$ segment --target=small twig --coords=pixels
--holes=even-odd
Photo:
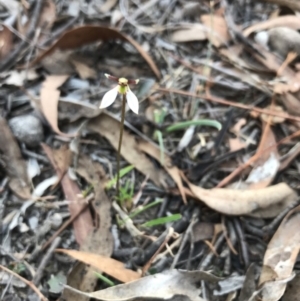
[[[33,282],[30,281],[17,274],[11,270],[1,265],[0,264],[0,269],[1,269],[10,274],[19,279],[27,285],[37,294],[40,299],[44,301],[48,301],[48,300],[39,290],[33,283]]]
[[[117,212],[123,221],[125,226],[128,231],[132,236],[133,237],[138,237],[143,236],[144,233],[138,230],[135,226],[133,222],[130,218],[120,207],[116,201],[115,200],[112,204],[113,207]]]
[[[244,262],[245,267],[248,268],[249,264],[249,256],[246,243],[244,234],[241,227],[240,222],[237,218],[234,218],[233,220],[234,226],[236,230],[237,234],[238,235],[241,248],[242,252],[242,255]]]
[[[201,263],[198,268],[199,270],[203,270],[208,267],[214,255],[214,253],[213,252],[209,252],[205,257]],[[224,233],[222,233],[218,238],[216,241],[214,247],[216,251],[221,245],[224,242],[225,238]]]
[[[230,275],[231,267],[231,256],[229,248],[227,248],[223,254],[225,255],[224,268],[223,267],[224,275],[226,275],[226,276]]]
[[[298,198],[298,199],[286,208],[280,213],[275,217],[271,223],[263,227],[262,230],[263,232],[268,233],[275,229],[281,222],[283,219],[288,213],[290,211],[299,204],[300,198]]]
[[[228,236],[228,232],[226,226],[225,220],[225,216],[222,216],[221,224],[222,226],[223,232],[225,236],[225,238],[229,248],[233,254],[234,253],[236,255],[239,253],[235,250],[234,246],[231,241],[229,237]]]
[[[119,197],[120,181],[120,167],[121,151],[122,141],[124,129],[125,112],[126,102],[126,94],[123,94],[122,97],[122,105],[121,118],[120,129],[119,142],[117,154],[117,171],[116,190],[116,196]]]
[[[193,214],[191,222],[188,227],[185,233],[181,242],[181,244],[177,253],[170,268],[170,269],[174,269],[176,266],[178,262],[183,249],[186,244],[187,241],[189,237],[193,231],[193,227],[196,222],[198,221],[199,211],[200,210],[195,210],[194,214]]]
[[[142,269],[142,274],[145,275],[145,274],[156,257],[159,253],[166,245],[173,235],[174,231],[174,230],[171,226],[168,231],[168,233],[163,242],[157,250],[150,259],[145,265]]]
[[[33,285],[38,285],[43,275],[43,272],[52,255],[54,251],[54,249],[56,249],[61,241],[61,239],[60,237],[56,237],[53,241],[50,247],[47,251],[40,264],[32,281],[35,284]]]
[[[251,224],[250,224],[248,220],[242,217],[241,218],[242,222],[243,220],[243,224],[247,233],[249,233],[257,237],[258,238],[264,238],[265,236],[265,234],[263,230],[254,226]]]
[[[160,87],[155,90],[167,93],[171,93],[192,97],[199,98],[229,106],[235,107],[247,110],[251,110],[264,114],[268,115],[281,117],[287,119],[296,121],[300,122],[300,117],[294,116],[286,113],[282,113],[268,109],[265,109],[249,105],[241,104],[243,103],[238,103],[224,99],[219,98],[211,95],[207,95],[203,94],[200,95],[181,90],[170,88],[164,88]]]
[[[216,250],[211,242],[207,240],[202,241],[207,245],[213,254],[217,257],[219,257],[219,254],[217,252],[217,250]]]
[[[144,250],[143,254],[135,254],[137,255],[133,256],[132,261],[135,265],[141,266],[145,264],[146,262],[150,260],[153,255],[154,254],[155,254],[157,250],[161,245],[165,239],[169,232],[169,230],[167,229],[154,241]]]
[[[0,300],[4,300],[4,297],[9,289],[12,283],[13,275],[10,275],[10,276],[9,280],[8,280],[6,285],[3,291],[2,292],[1,297],[0,295]]]
[[[51,237],[46,243],[42,246],[41,251],[45,250],[55,239],[58,235],[70,225],[76,218],[88,208],[89,202],[84,206],[73,216],[66,221]]]
[[[175,257],[172,252],[175,248],[176,250],[178,246],[180,246],[182,240],[182,236],[180,234],[177,239],[170,244],[166,250],[157,255],[155,259],[153,260],[153,264],[163,259],[164,258],[166,258],[166,255],[172,255],[170,256]]]

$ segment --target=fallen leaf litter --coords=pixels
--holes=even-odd
[[[200,300],[261,300],[266,301],[289,300],[298,295],[299,211],[299,146],[296,139],[300,137],[299,82],[300,26],[298,1],[280,0],[263,0],[253,3],[239,2],[234,6],[227,1],[205,1],[200,5],[193,1],[120,1],[110,0],[97,2],[37,0],[31,1],[1,0],[0,5],[1,13],[0,44],[1,125],[0,146],[0,217],[1,231],[0,300],[36,298],[47,300],[62,298],[66,300],[130,300],[134,298]],[[118,78],[141,79],[133,92],[139,101],[138,114],[126,113],[121,152],[120,191],[116,197],[116,152],[119,136],[121,103],[117,98],[106,111],[99,108],[103,96],[114,88],[104,77],[105,72]]]

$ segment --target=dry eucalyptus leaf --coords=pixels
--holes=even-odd
[[[299,229],[300,221],[300,207],[298,206],[289,213],[282,222],[269,243],[264,258],[263,264],[274,272],[272,278],[274,279],[267,279],[271,277],[265,275],[266,273],[270,274],[267,269],[263,269],[260,279],[260,284],[265,283],[262,293],[262,301],[278,301],[283,295],[286,288],[287,282],[292,276],[294,266],[299,252],[300,244],[300,233]]]
[[[227,44],[230,40],[231,38],[228,31],[227,24],[223,16],[214,15],[208,14],[210,15],[202,15],[201,18],[201,22],[205,25],[208,30],[207,34],[207,38],[210,39],[215,47],[219,47],[224,44]]]
[[[271,127],[267,123],[263,122],[264,133],[262,137],[258,148],[258,152],[260,152],[260,156],[255,162],[252,170],[248,176],[247,180],[245,181],[248,185],[248,189],[257,189],[264,188],[270,185],[275,177],[280,167],[279,156],[277,148],[274,148],[269,151],[264,151],[272,146],[276,145],[276,139]]]
[[[111,256],[113,249],[113,238],[111,232],[111,202],[108,198],[104,190],[105,172],[100,164],[91,160],[88,156],[81,154],[79,158],[78,165],[75,171],[82,176],[88,183],[94,187],[94,198],[91,205],[93,209],[94,216],[98,222],[94,229],[87,234],[83,243],[80,247],[80,251],[82,251],[101,255],[107,257]],[[95,274],[95,268],[79,261],[73,268],[71,272],[68,276],[68,285],[86,292],[94,291],[98,278]],[[86,297],[76,295],[69,290],[64,290],[62,299],[65,300],[88,301]]]
[[[43,149],[49,159],[59,178],[65,197],[69,202],[69,210],[72,217],[76,216],[80,211],[80,214],[73,222],[74,233],[76,241],[81,247],[89,235],[94,229],[93,221],[92,219],[91,212],[88,210],[81,211],[86,207],[86,201],[80,197],[81,192],[76,182],[70,179],[69,175],[67,172],[72,158],[71,156],[71,152],[68,148],[64,147],[55,150],[44,144],[42,144]]]
[[[13,44],[13,35],[11,31],[4,25],[2,25],[4,24],[0,25],[0,58],[1,60],[5,58],[10,52],[12,50]]]
[[[45,117],[55,132],[60,135],[70,137],[70,135],[61,132],[58,127],[58,104],[60,93],[61,92],[57,89],[67,80],[68,76],[66,75],[51,75],[47,76],[42,86],[40,98],[41,104],[41,108]]]
[[[270,210],[270,208],[279,204],[288,202],[289,204],[297,199],[297,195],[286,183],[281,183],[266,188],[254,190],[238,190],[222,188],[204,189],[195,185],[188,183],[191,190],[197,198],[205,203],[209,207],[221,213],[231,215],[249,215],[258,214],[265,209],[264,216],[268,215],[269,218],[277,216],[281,212],[282,208],[278,208],[278,210]]]
[[[245,181],[248,185],[248,189],[258,189],[266,187],[272,182],[276,175],[280,167],[279,156],[277,152],[278,151],[274,151],[272,152],[271,152],[266,160],[262,160],[256,163],[255,166],[250,173],[246,181]]]
[[[245,278],[244,283],[239,296],[238,301],[242,301],[249,300],[255,291],[256,289],[256,267],[254,263],[251,263],[247,270]]]
[[[285,16],[281,16],[261,22],[255,24],[247,28],[243,31],[244,36],[248,37],[248,36],[254,32],[271,29],[272,28],[284,26],[290,28],[290,29],[299,30],[300,28],[300,20],[298,16],[292,15],[283,15]]]
[[[300,11],[300,1],[298,0],[260,0],[263,2],[271,3],[276,4],[280,6],[288,7],[293,10]]]
[[[204,26],[200,24],[193,24],[190,28],[182,29],[180,29],[174,32],[171,36],[171,41],[174,42],[185,42],[198,41],[202,41],[207,39],[207,34],[206,30]]]
[[[146,157],[146,155],[139,150],[139,146],[134,136],[129,133],[128,131],[124,130],[123,135],[121,151],[121,155],[123,156],[126,161],[135,166],[136,169],[145,175],[149,177],[157,186],[166,185],[167,176],[164,171],[160,169],[155,167],[151,161]],[[101,115],[92,119],[87,125],[87,129],[95,132],[106,138],[110,143],[116,150],[118,147],[120,126],[120,122],[107,114],[101,112]]]
[[[70,59],[71,63],[73,64],[81,79],[96,79],[97,77],[96,71],[90,67],[86,64],[75,59]]]
[[[30,194],[31,187],[27,172],[26,162],[23,160],[20,149],[6,121],[3,117],[0,117],[0,126],[1,130],[0,141],[0,155],[1,161],[5,163],[4,169],[6,173],[9,178],[9,187],[15,194],[24,199],[29,199],[31,196],[31,192]]]
[[[148,64],[151,69],[158,78],[160,78],[160,72],[157,67],[155,63],[149,55],[143,48],[143,47],[130,37],[122,33],[118,29],[101,26],[91,25],[84,25],[72,29],[64,33],[52,46],[31,62],[32,64],[38,63],[51,54],[56,50],[66,51],[81,47],[85,45],[94,43],[98,41],[102,41],[121,40],[125,41],[131,44],[140,54],[145,60]]]
[[[300,116],[300,99],[299,101],[300,92],[298,91],[294,93],[284,93],[280,95],[281,100],[287,111],[287,112],[291,114]]]
[[[57,249],[56,252],[67,254],[75,259],[85,263],[85,264],[90,265],[96,269],[109,275],[122,282],[130,282],[138,279],[142,276],[140,274],[131,270],[125,268],[124,264],[121,262],[111,258],[97,254],[92,253],[73,250]]]
[[[201,301],[205,300],[200,297],[201,289],[197,284],[201,281],[205,281],[216,284],[222,279],[202,271],[186,271],[173,269],[165,272],[145,277],[135,281],[125,284],[118,285],[102,290],[91,293],[77,292],[91,298],[94,298],[98,300],[113,301],[124,301],[139,298],[161,299],[165,300],[170,299],[176,296],[187,297],[192,301]]]

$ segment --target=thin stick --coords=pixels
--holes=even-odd
[[[296,121],[300,122],[300,117],[296,116],[290,115],[287,113],[282,113],[274,111],[269,109],[265,109],[253,106],[240,103],[238,103],[224,99],[219,98],[211,95],[199,94],[191,93],[186,91],[170,88],[158,88],[155,90],[167,93],[172,93],[187,96],[198,98],[201,98],[210,101],[218,103],[229,106],[231,106],[247,110],[251,110],[268,115],[281,117],[287,119]]]
[[[1,269],[10,274],[19,279],[27,285],[37,294],[40,299],[44,301],[48,301],[48,300],[39,290],[32,282],[26,279],[5,267],[1,265],[0,264],[0,269]]]
[[[117,197],[119,196],[119,192],[120,184],[119,185],[120,177],[120,166],[121,152],[122,140],[124,128],[125,113],[126,99],[126,94],[123,94],[122,97],[122,106],[121,119],[120,132],[118,149],[117,156],[117,176],[116,193]]]
[[[56,249],[61,241],[61,237],[56,237],[52,243],[50,247],[43,258],[40,264],[32,281],[34,285],[38,286],[37,285],[41,282],[40,281],[43,275],[44,270],[46,266],[50,260],[52,255],[54,251],[54,249]]]
[[[51,237],[42,247],[41,251],[43,251],[53,242],[55,238],[71,224],[84,210],[86,210],[89,204],[90,203],[88,203],[84,205],[75,215],[71,217],[57,230]]]
[[[142,269],[142,275],[144,276],[146,272],[147,272],[151,265],[154,260],[160,252],[166,245],[172,237],[174,232],[174,230],[171,226],[168,230],[168,231],[167,235],[162,243],[157,250],[152,256],[148,262],[146,263]]]

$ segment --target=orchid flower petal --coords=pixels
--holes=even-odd
[[[116,87],[110,90],[106,93],[105,93],[103,97],[99,108],[102,109],[106,108],[112,104],[115,100],[118,94],[118,86],[116,86]]]
[[[139,107],[139,103],[137,98],[135,94],[130,90],[129,86],[128,85],[128,90],[126,94],[127,102],[130,109],[136,114],[138,114]]]

